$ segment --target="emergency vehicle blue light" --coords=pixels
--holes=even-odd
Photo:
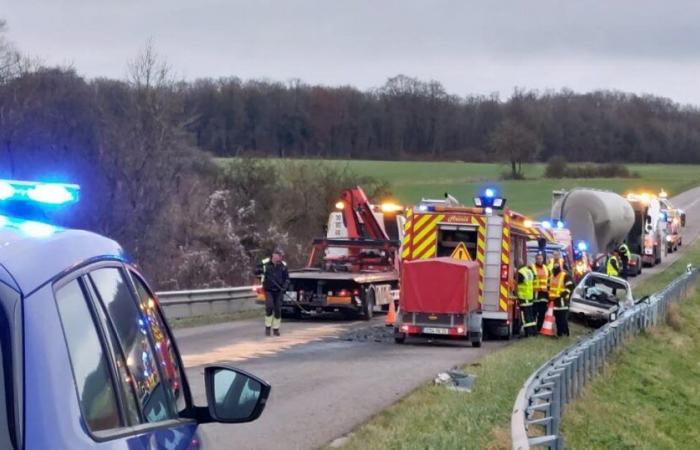
[[[564,227],[564,223],[561,221],[557,221],[556,227],[559,229],[565,228]]]
[[[52,205],[60,205],[77,202],[79,198],[79,194],[80,186],[73,184],[33,182],[28,181],[6,180],[0,180],[0,201],[4,200],[15,201],[24,201]]]
[[[550,221],[543,221],[542,223],[542,227],[546,229],[548,229],[552,228],[552,225]]]
[[[579,241],[577,245],[577,249],[582,252],[584,252],[588,250],[588,246],[586,242],[582,241]]]
[[[49,224],[39,222],[31,221],[24,221],[19,224],[19,229],[26,234],[32,237],[47,237],[53,234],[57,229],[57,228]]]
[[[4,227],[5,226],[9,223],[9,219],[7,217],[0,215],[0,228]]]
[[[5,181],[0,180],[0,200],[5,200],[15,195],[15,190],[12,185]]]
[[[485,197],[489,198],[493,198],[495,195],[495,191],[491,188],[486,188],[484,192]]]

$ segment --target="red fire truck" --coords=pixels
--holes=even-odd
[[[514,297],[515,275],[518,263],[527,261],[527,242],[534,240],[544,243],[551,242],[552,236],[535,226],[525,216],[504,207],[506,199],[496,196],[495,189],[486,189],[482,195],[474,199],[475,207],[463,206],[446,193],[446,200],[425,200],[408,212],[401,252],[402,263],[401,286],[398,315],[394,330],[396,343],[402,343],[410,335],[455,336],[469,338],[474,346],[480,346],[484,334],[508,338],[520,331],[519,311]]]

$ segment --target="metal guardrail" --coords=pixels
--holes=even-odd
[[[665,288],[620,314],[616,321],[607,324],[578,342],[568,347],[548,361],[530,376],[519,391],[514,407],[511,419],[512,449],[517,450],[525,450],[535,447],[541,447],[560,450],[565,446],[560,431],[561,419],[564,407],[578,396],[585,384],[589,381],[602,369],[607,358],[629,338],[648,328],[653,327],[665,319],[670,303],[684,297],[688,289],[698,278],[699,270],[689,268],[688,272],[674,280]]]
[[[169,319],[231,313],[260,308],[256,303],[256,293],[253,286],[182,291],[169,291],[157,293],[161,306]]]

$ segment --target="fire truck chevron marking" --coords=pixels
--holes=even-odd
[[[423,229],[414,239],[413,259],[425,259],[434,256],[436,250],[435,245],[437,238],[437,234],[435,231],[437,224],[444,219],[444,215],[435,215]]]

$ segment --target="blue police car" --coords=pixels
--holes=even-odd
[[[204,374],[208,405],[204,407],[194,405],[177,346],[155,296],[143,277],[127,259],[118,243],[94,233],[60,228],[44,222],[0,214],[0,450],[71,449],[159,449],[178,450],[203,448],[197,426],[209,422],[242,423],[257,419],[263,411],[271,388],[266,382],[240,370],[224,366],[206,366]],[[74,185],[0,180],[0,205],[36,204],[61,205],[77,201],[80,189]]]

